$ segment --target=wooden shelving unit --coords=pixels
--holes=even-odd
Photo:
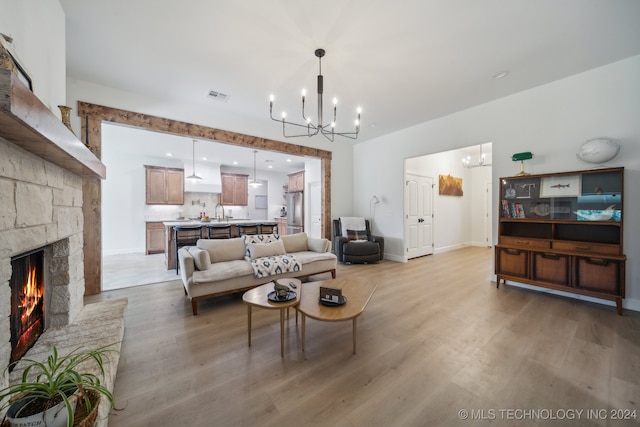
[[[622,300],[625,294],[625,268],[626,258],[623,253],[623,210],[624,168],[607,168],[601,169],[549,174],[500,178],[500,192],[498,244],[495,251],[495,267],[498,287],[500,282],[508,280],[603,299],[615,301],[618,313],[622,315]]]
[[[0,69],[0,136],[28,151],[52,163],[84,177],[106,178],[106,167],[26,86],[17,76],[8,70]]]

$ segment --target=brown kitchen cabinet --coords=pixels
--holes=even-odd
[[[289,180],[288,191],[291,192],[299,192],[304,191],[304,171],[302,171],[287,175]]]
[[[184,204],[184,169],[179,169],[145,165],[146,177],[146,204],[155,204],[178,205]]]
[[[222,190],[220,203],[224,205],[239,206],[248,206],[248,175],[224,173],[221,173]]]
[[[165,227],[162,222],[146,222],[146,254],[153,254],[160,253],[164,252],[165,246]]]
[[[622,300],[625,295],[625,276],[626,258],[623,252],[623,204],[624,168],[605,168],[591,170],[500,178],[498,243],[495,249],[495,269],[498,287],[501,281],[510,281],[615,301],[618,313],[622,315]]]

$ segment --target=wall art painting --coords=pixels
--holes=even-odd
[[[459,196],[463,196],[462,178],[454,177],[450,175],[439,175],[439,195]]]

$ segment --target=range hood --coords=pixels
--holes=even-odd
[[[220,164],[216,163],[195,162],[195,173],[203,179],[201,180],[193,181],[185,178],[184,192],[215,193],[221,193],[221,185]],[[185,177],[194,174],[192,163],[185,162],[184,167],[185,173]]]

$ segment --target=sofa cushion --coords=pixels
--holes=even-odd
[[[198,270],[204,270],[208,269],[211,264],[209,252],[205,250],[201,249],[197,247],[188,247],[188,252],[192,255],[194,262],[195,268]]]
[[[241,238],[235,238],[231,239],[201,239],[197,241],[196,246],[201,249],[209,251],[210,261],[213,263],[235,260],[243,260],[245,253],[245,244]]]
[[[321,261],[335,261],[337,256],[330,252],[322,252],[304,251],[295,254],[295,256],[303,265],[303,272],[306,265],[313,263]]]
[[[248,276],[253,277],[253,270],[249,262],[243,259],[241,260],[234,260],[222,263],[213,263],[209,269],[202,271],[194,271],[193,276],[193,284],[203,284],[211,282],[220,282],[228,279],[232,279],[244,276]]]
[[[273,242],[267,243],[248,243],[247,246],[250,254],[249,259],[254,260],[258,258],[275,256],[280,255],[285,255],[286,253],[284,245],[281,239]]]
[[[292,253],[304,251],[308,251],[307,236],[305,232],[286,235],[281,236],[285,249],[287,253]]]
[[[251,258],[249,251],[249,244],[255,244],[260,243],[264,244],[273,242],[279,240],[280,236],[276,234],[259,234],[257,235],[243,235],[242,239],[245,245],[245,252],[244,256],[247,260]]]
[[[343,245],[343,254],[348,255],[355,256],[378,255],[380,254],[380,245],[376,242],[371,242],[367,241],[363,242],[350,241]]]

